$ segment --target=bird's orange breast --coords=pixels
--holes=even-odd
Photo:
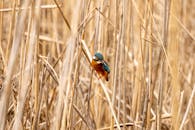
[[[101,66],[103,65],[96,62],[97,61],[92,60],[91,66],[95,69],[97,73],[105,77],[105,78],[108,82],[108,72],[104,70],[103,66]]]

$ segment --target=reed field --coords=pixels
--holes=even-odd
[[[195,130],[195,0],[0,0],[0,130]],[[96,52],[101,52],[110,68],[109,81],[107,81],[94,70],[91,65],[92,57]]]

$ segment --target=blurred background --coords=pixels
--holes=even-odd
[[[0,113],[1,117],[0,130],[18,129],[31,130],[62,130],[66,129],[75,130],[97,129],[98,130],[116,129],[131,130],[195,130],[195,97],[194,99],[195,88],[195,2],[191,0],[89,0],[0,0],[0,7]],[[96,72],[92,70],[90,63],[91,59],[95,52],[101,52],[108,64],[111,71],[108,82],[98,76]]]

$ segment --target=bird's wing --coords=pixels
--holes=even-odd
[[[104,60],[102,64],[103,64],[103,69],[109,73],[110,73],[110,69],[108,65]]]

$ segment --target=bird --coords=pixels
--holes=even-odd
[[[96,52],[93,57],[92,60],[91,65],[93,69],[97,72],[101,79],[101,76],[103,76],[107,82],[109,80],[108,77],[109,72],[110,74],[110,69],[107,63],[106,62],[105,60],[104,62],[104,57],[103,56],[100,52]]]

